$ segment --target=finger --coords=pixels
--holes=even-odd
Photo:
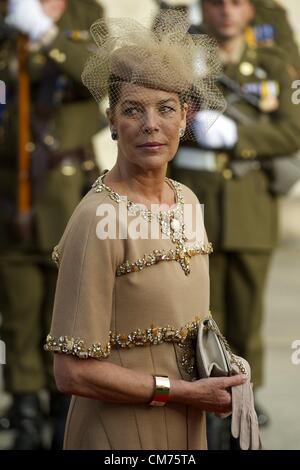
[[[231,392],[232,408],[234,412],[241,412],[241,410],[243,406],[243,386],[245,385],[240,385],[231,388]]]
[[[250,383],[249,379],[248,379],[243,386],[243,406],[248,412],[252,412],[253,408],[254,410],[254,405],[253,392]]]
[[[247,381],[247,376],[245,375],[240,374],[238,375],[231,376],[229,377],[225,377],[222,379],[224,388],[234,387],[240,385],[241,385]]]
[[[243,409],[241,417],[240,430],[240,438],[239,440],[241,449],[243,450],[247,450],[250,448],[251,440],[251,424],[249,414]]]
[[[247,385],[247,381],[242,385],[238,386],[240,387],[235,387],[231,390],[239,389],[238,401],[239,409],[239,440],[241,449],[244,449],[246,445],[245,440],[246,440],[245,433],[245,419],[247,419],[247,415],[248,409],[245,405],[245,396]]]
[[[241,385],[232,388],[232,415],[231,430],[233,437],[238,438],[240,433],[240,425],[242,409],[243,402],[242,401],[243,394],[242,391],[242,387]]]
[[[254,401],[254,396],[252,387],[250,382],[247,382],[244,387],[246,388],[245,395],[245,402],[248,408],[254,427],[256,424],[258,429],[258,422],[257,415],[255,410]]]
[[[250,417],[251,421],[251,450],[259,450],[260,446],[260,441],[259,428],[256,415],[252,415],[251,413]]]

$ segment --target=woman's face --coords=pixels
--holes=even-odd
[[[182,106],[176,93],[152,89],[141,86],[128,84],[124,84],[121,89],[121,93],[118,101],[113,111],[109,109],[107,112],[111,130],[116,132],[118,136],[118,143],[119,157],[126,160],[131,163],[140,167],[144,170],[153,170],[161,168],[167,164],[174,156],[177,150],[180,138],[179,133],[181,128],[185,129],[186,125],[186,119],[187,105]]]

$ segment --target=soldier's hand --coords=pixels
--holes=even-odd
[[[230,149],[236,144],[238,136],[236,123],[231,119],[225,116],[212,111],[200,111],[195,116],[193,124],[193,128],[197,141],[200,145],[210,149]],[[207,129],[212,121],[215,121],[208,130]]]
[[[38,41],[53,25],[52,19],[45,14],[39,0],[9,0],[8,5],[8,14],[5,21],[9,25],[29,36],[32,41]]]

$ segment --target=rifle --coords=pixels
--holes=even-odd
[[[237,82],[236,82],[223,73],[218,78],[218,82],[230,91],[232,93],[226,97],[227,107],[225,113],[230,117],[238,122],[242,124],[248,124],[254,121],[247,115],[238,109],[235,105],[238,101],[243,101],[247,103],[255,109],[260,110],[260,105],[259,98],[251,94],[244,91]]]
[[[27,67],[27,51],[28,41],[25,35],[20,34],[17,39],[17,54],[19,67],[18,82],[18,154],[17,177],[17,218],[16,222],[21,242],[28,243],[30,239],[31,231],[31,211],[30,209],[31,199],[29,177],[29,154],[28,149],[30,120],[29,113],[30,92],[29,77]]]

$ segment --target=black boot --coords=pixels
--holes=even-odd
[[[16,435],[11,450],[38,450],[42,449],[42,435],[43,421],[39,399],[36,393],[27,393],[25,394],[19,394],[14,396],[14,400],[16,409]]]
[[[70,401],[70,397],[62,394],[58,392],[50,392],[50,416],[53,426],[53,432],[51,446],[51,450],[63,450],[63,445],[65,426],[69,405]]]

